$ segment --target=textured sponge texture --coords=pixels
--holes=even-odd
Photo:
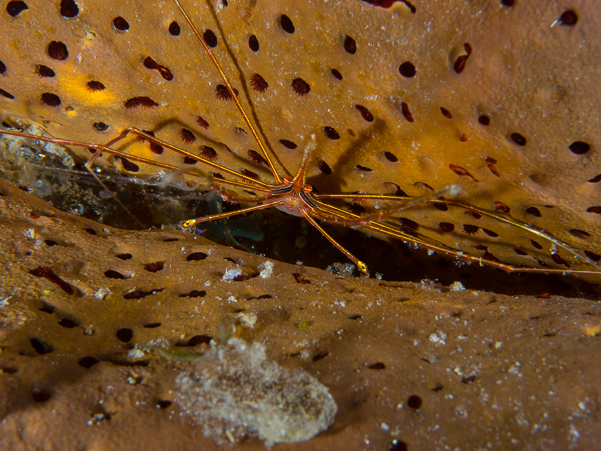
[[[456,183],[464,188],[459,200],[542,229],[578,250],[578,257],[520,228],[476,215],[462,207],[427,204],[388,219],[398,229],[417,233],[455,250],[516,265],[568,269],[594,269],[601,258],[600,214],[601,210],[598,112],[601,108],[596,87],[600,42],[599,5],[584,1],[569,9],[552,0],[535,5],[528,2],[446,0],[442,2],[294,2],[182,2],[219,61],[268,146],[280,174],[296,174],[310,133],[318,135],[318,145],[311,158],[308,181],[322,194],[359,193],[420,196]],[[104,2],[82,0],[61,2],[10,2],[2,14],[2,40],[8,44],[0,57],[2,64],[0,107],[4,115],[40,123],[54,136],[102,144],[130,125],[151,132],[163,140],[214,160],[235,171],[252,171],[265,182],[273,182],[273,175],[252,163],[248,150],[259,151],[216,71],[173,2],[120,2],[107,9]],[[166,149],[162,152],[136,137],[117,144],[123,152],[187,168],[193,163]],[[134,174],[157,172],[155,168],[108,156],[108,162]],[[13,5],[26,3],[28,8],[20,11]],[[80,157],[89,158],[89,152],[79,149]],[[379,209],[395,205],[380,201]],[[335,204],[349,209],[348,201]]]
[[[223,449],[213,440],[234,441],[233,450],[264,449],[264,441],[283,442],[307,439],[330,424],[329,428],[306,442],[277,444],[284,450],[362,449],[367,439],[374,448],[387,449],[395,444],[413,449],[459,448],[484,449],[492,441],[503,449],[511,448],[517,439],[526,448],[566,449],[575,443],[584,450],[598,448],[597,391],[601,370],[600,353],[601,307],[594,301],[558,297],[508,296],[425,283],[389,283],[372,279],[342,278],[316,269],[270,261],[178,231],[121,231],[59,211],[17,188],[0,183],[0,247],[3,269],[0,291],[0,449],[172,449],[176,450]],[[217,402],[214,410],[207,410],[207,401],[231,397],[229,406]],[[274,421],[248,416],[257,407]]]

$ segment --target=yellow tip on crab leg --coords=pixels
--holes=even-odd
[[[307,220],[316,228],[320,231],[323,236],[331,242],[334,246],[348,257],[352,261],[356,264],[362,274],[369,276],[369,273],[366,264],[358,259],[347,250],[343,247],[337,242],[307,213],[302,209],[300,211]]]

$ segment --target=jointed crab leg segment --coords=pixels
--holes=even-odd
[[[195,224],[207,222],[214,220],[226,218],[237,215],[251,212],[281,205],[284,201],[278,200],[276,201],[272,201],[264,204],[246,208],[230,212],[207,216],[200,218],[188,220],[181,223],[182,227],[190,227]]]
[[[54,138],[48,138],[40,136],[33,136],[23,133],[6,130],[2,130],[1,133],[31,139],[52,143],[60,145],[79,147],[85,147],[96,151],[108,153],[134,161],[155,166],[160,168],[172,170],[179,170],[180,168],[163,163],[132,155],[126,154],[120,151],[118,151],[99,145],[84,143],[76,141]]]
[[[174,1],[195,35],[202,45],[205,51],[211,60],[213,64],[217,69],[235,104],[242,116],[259,147],[270,168],[271,172],[279,185],[282,181],[273,164],[263,144],[249,118],[246,112],[237,98],[236,94],[227,77],[213,53],[183,8],[178,0],[174,0]]]
[[[438,200],[426,199],[425,202],[435,204],[433,203],[455,206],[487,216],[504,223],[509,224],[538,236],[564,249],[573,255],[581,257],[572,247],[556,238],[530,225],[524,224],[516,220],[508,218],[461,202],[449,200]],[[316,195],[315,197],[319,199],[356,199],[361,198],[363,201],[369,199],[387,201],[404,201],[412,198],[399,196],[377,195],[336,194],[326,195]],[[362,218],[365,219],[377,219],[377,215],[373,215]],[[389,211],[387,211],[386,216],[390,216]],[[392,213],[398,211],[393,208]],[[405,205],[400,210],[407,208]]]
[[[357,223],[352,221],[361,218],[360,216],[314,200],[313,212],[315,217],[324,220],[338,224],[343,223]],[[404,232],[394,229],[386,225],[370,221],[366,223],[360,223],[360,226],[382,233],[386,235],[406,241],[412,242],[427,248],[431,248],[434,250],[442,249],[432,245],[424,241],[404,233]],[[457,254],[456,252],[452,252],[453,256]],[[332,211],[327,211],[329,207]]]
[[[134,215],[127,208],[119,199],[116,194],[107,187],[101,180],[96,173],[92,170],[92,166],[95,159],[101,155],[101,151],[98,151],[88,160],[84,166],[89,173],[104,190],[108,192],[113,199],[140,227],[140,228],[144,229],[144,224]]]
[[[403,210],[409,209],[419,204],[428,202],[435,198],[439,197],[446,194],[455,195],[462,189],[457,185],[451,185],[451,186],[428,195],[418,197],[406,198],[391,198],[397,201],[405,201],[402,205],[389,209],[384,213],[378,213],[359,217],[359,222],[355,219],[349,221],[341,220],[335,221],[344,225],[362,225],[374,221],[381,221],[386,219],[393,214]],[[376,196],[372,197],[381,200],[387,200]]]
[[[465,260],[480,262],[484,262],[509,272],[517,270],[510,266],[487,260],[462,254],[455,251],[449,250],[436,246],[392,228],[382,224],[371,222],[362,224],[362,227],[396,238],[418,244],[425,248],[449,255],[456,256]],[[314,200],[316,206],[313,211],[315,216],[328,221],[339,223],[341,219],[333,219],[332,216],[350,221],[354,218],[361,218],[359,216]],[[366,273],[367,269],[366,266],[336,242],[311,218],[303,211],[303,215],[329,240],[350,259],[358,265],[362,263]],[[331,207],[335,211],[329,212],[324,207]],[[326,212],[325,216],[319,213]],[[556,270],[560,273],[564,270]]]
[[[358,259],[338,243],[304,210],[302,208],[300,211],[303,215],[315,228],[319,230],[321,234],[333,244],[336,248],[347,256],[350,260],[354,262],[362,273],[366,275],[369,275],[366,264]]]
[[[252,186],[248,184],[218,178],[214,178],[214,182],[227,185],[234,186],[246,189],[252,189],[250,190],[258,191],[265,194],[269,194],[271,192],[269,189],[262,187]],[[243,199],[239,203],[247,202],[248,203],[252,202],[252,199]]]
[[[469,255],[453,250],[445,249],[415,238],[416,237],[410,237],[396,230],[377,223],[371,223],[363,226],[363,227],[406,241],[414,242],[424,248],[432,250],[436,252],[456,257],[466,261],[484,264],[497,268],[509,273],[547,273],[567,275],[568,274],[586,274],[599,275],[599,271],[560,269],[555,269],[545,268],[545,269],[521,267],[516,267],[495,261]]]
[[[139,136],[150,142],[153,142],[190,158],[227,173],[243,179],[249,182],[268,189],[270,185],[264,183],[260,181],[223,166],[184,150],[178,147],[163,141],[148,134],[134,127],[129,127],[122,131],[119,136],[110,141],[107,145],[112,145],[125,138],[131,133]],[[125,158],[132,158],[126,154],[123,154]],[[112,151],[112,153],[116,153],[119,151]]]
[[[224,201],[232,203],[243,204],[250,204],[259,203],[267,201],[271,201],[273,199],[278,197],[274,196],[267,195],[264,197],[244,198],[240,198],[233,196],[231,196],[226,193],[218,192]]]
[[[580,257],[571,246],[548,234],[532,226],[524,224],[516,220],[506,218],[506,217],[489,212],[460,202],[447,200],[443,202],[447,205],[457,206],[495,219],[502,222],[515,226],[549,241],[558,246],[566,250],[572,254]]]
[[[3,130],[0,133],[5,134],[54,143],[54,144],[78,147],[84,147],[101,152],[105,152],[134,161],[173,171],[179,171],[181,168],[157,161],[152,160],[118,151],[105,146],[80,142],[76,141],[56,138],[48,138],[40,136],[33,137],[25,133]],[[260,181],[237,172],[193,154],[163,141],[146,134],[134,128],[128,128],[122,132],[119,136],[109,142],[113,144],[124,138],[127,134],[132,133],[140,136],[147,140],[168,148],[188,157],[234,176],[241,178],[268,190],[271,185],[266,184]],[[186,174],[197,176],[197,174],[187,171]],[[241,185],[244,186],[248,188],[248,185]]]
[[[495,261],[468,255],[451,249],[447,249],[427,242],[380,223],[371,221],[362,224],[360,226],[388,236],[417,244],[422,247],[440,253],[456,257],[465,261],[488,265],[502,270],[509,273],[515,272],[526,273],[540,273],[569,274],[594,274],[599,275],[598,271],[559,269],[545,269],[521,267],[516,267]],[[313,198],[313,203],[312,212],[315,217],[332,222],[341,223],[357,223],[353,221],[362,217],[345,211],[322,203]],[[356,258],[337,243],[322,230],[315,222],[308,218],[304,211],[303,215],[340,250],[349,258],[355,262]],[[333,216],[342,219],[334,219]]]

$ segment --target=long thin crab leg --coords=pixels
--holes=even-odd
[[[179,167],[133,155],[118,151],[105,146],[57,138],[49,138],[41,136],[32,136],[25,133],[7,130],[0,130],[4,134],[37,140],[61,145],[79,147],[85,147],[97,151],[86,164],[89,168],[92,166],[87,164],[92,162],[104,152],[123,158],[141,163],[146,164],[171,171],[182,171]],[[128,133],[135,133],[156,143],[170,149],[175,150],[189,157],[240,178],[246,180],[250,183],[260,185],[256,186],[223,179],[215,178],[213,182],[255,190],[266,194],[270,192],[269,185],[229,169],[171,145],[165,142],[145,134],[137,129],[131,128]],[[192,171],[183,171],[184,174],[198,178],[198,172]],[[113,144],[124,138],[121,135],[108,142]]]
[[[86,163],[84,166],[89,173],[104,190],[108,192],[113,199],[143,230],[145,227],[143,223],[134,215],[130,212],[128,208],[118,199],[117,195],[113,192],[106,186],[92,169],[93,162],[97,157],[101,155],[101,152],[96,152]]]
[[[82,147],[101,152],[105,152],[134,161],[155,166],[160,168],[172,170],[178,170],[181,169],[174,166],[137,156],[131,155],[105,147],[101,145],[86,143],[70,140],[55,138],[49,138],[41,136],[33,136],[25,133],[6,130],[2,130],[1,133],[4,134],[31,139],[67,146]]]
[[[504,271],[508,273],[543,273],[567,275],[567,274],[578,275],[600,275],[600,271],[584,270],[559,269],[547,268],[543,269],[539,268],[518,267],[505,264],[495,261],[465,254],[456,250],[444,248],[406,234],[402,232],[382,224],[372,222],[361,226],[362,227],[407,242],[412,242],[424,248],[435,252],[452,256],[468,262],[477,263],[481,265],[487,265]],[[322,219],[334,222],[326,216],[321,216],[318,212],[315,216]],[[346,212],[342,211],[349,219],[359,216]],[[339,248],[343,252],[348,256],[344,250]]]
[[[109,142],[106,147],[113,145],[125,138],[130,134],[134,134],[141,137],[149,142],[153,142],[195,160],[229,174],[243,179],[249,182],[268,189],[270,185],[240,173],[207,159],[203,158],[185,150],[154,137],[134,127],[129,127],[123,130],[120,134]],[[132,157],[125,155],[127,159]],[[114,154],[117,151],[113,151]]]
[[[408,242],[414,243],[424,248],[435,252],[452,256],[459,258],[465,261],[478,263],[481,265],[485,264],[502,270],[509,273],[536,273],[571,274],[577,275],[582,274],[600,275],[599,271],[586,270],[556,269],[547,269],[520,267],[512,266],[495,261],[469,255],[450,248],[448,249],[428,242],[410,235],[381,223],[374,222],[360,224],[361,227],[395,238]],[[313,199],[314,204],[311,211],[312,215],[316,218],[336,223],[345,223],[356,224],[360,216],[322,203]],[[337,243],[333,243],[339,249],[352,260],[355,257],[350,257],[344,248],[340,248]],[[333,238],[329,240],[333,242]]]
[[[429,248],[433,245],[425,241],[383,224],[375,222],[363,223],[354,222],[362,217],[315,200],[311,212],[314,217],[329,222],[339,224],[343,223],[356,224],[360,227],[369,228],[380,233],[399,239],[417,244]],[[437,245],[434,249],[439,249]],[[454,251],[456,255],[459,252]]]
[[[462,202],[449,200],[433,200],[431,199],[426,201],[427,203],[448,205],[455,206],[486,216],[521,229],[540,237],[564,249],[577,257],[581,257],[571,246],[566,243],[531,225],[522,223],[520,221],[513,219],[484,210]],[[319,199],[350,199],[396,201],[404,201],[412,198],[398,196],[378,195],[335,194],[329,195],[314,195]]]
[[[566,243],[533,226],[522,223],[519,221],[502,216],[461,202],[444,200],[445,205],[457,206],[495,219],[526,231],[545,239],[577,256],[579,256],[573,248]]]
[[[422,247],[440,253],[456,257],[465,261],[478,263],[481,265],[485,264],[502,270],[509,273],[547,273],[567,275],[565,274],[572,274],[576,275],[580,274],[599,275],[599,271],[585,270],[557,269],[517,267],[491,260],[473,256],[451,249],[447,249],[433,244],[406,234],[393,228],[389,227],[384,224],[371,222],[360,226],[398,239],[399,239],[417,244]],[[341,210],[339,214],[350,219],[360,216]],[[316,216],[320,216],[318,212]],[[328,220],[326,216],[324,219]]]
[[[568,274],[579,275],[601,275],[600,271],[561,269],[548,268],[542,269],[538,268],[516,267],[491,260],[473,256],[454,250],[445,249],[412,237],[409,240],[425,248],[441,253],[459,258],[466,261],[478,263],[481,265],[485,264],[502,270],[509,273],[546,273],[566,275]],[[394,229],[388,228],[376,223],[371,223],[363,226],[371,230],[404,240],[407,240],[407,237],[400,234]]]
[[[275,201],[271,201],[264,204],[246,208],[230,212],[207,216],[200,218],[188,220],[181,223],[182,227],[190,227],[195,224],[202,223],[225,218],[254,211],[260,210],[280,205],[284,202],[280,200]]]
[[[213,181],[220,184],[224,184],[229,185],[261,192],[262,193],[267,194],[271,192],[270,190],[262,187],[258,187],[243,183],[218,178],[214,178]],[[249,200],[244,200],[239,203],[249,202]],[[185,173],[188,174],[188,172]]]
[[[336,221],[343,225],[363,225],[364,223],[368,223],[372,221],[383,221],[393,214],[413,207],[420,204],[432,201],[432,199],[437,198],[446,194],[455,195],[459,193],[462,189],[457,185],[452,185],[444,189],[434,192],[428,195],[412,198],[403,198],[404,204],[389,209],[384,213],[378,213],[364,216],[360,216],[360,222],[353,218],[352,223],[342,220]],[[320,202],[318,203],[322,205],[327,205]],[[398,201],[402,199],[394,199]]]
[[[350,260],[354,262],[362,273],[369,276],[366,264],[358,259],[356,257],[343,247],[322,228],[305,210],[301,209],[300,211],[306,219],[308,221],[327,239],[340,251],[346,255]]]
[[[233,99],[236,106],[243,118],[260,149],[263,156],[266,160],[272,173],[278,184],[282,181],[274,166],[272,161],[268,154],[266,149],[250,120],[250,119],[245,110],[239,101],[235,92],[221,66],[213,53],[183,8],[178,0],[173,0],[189,25],[195,35],[202,45],[205,51],[218,71],[224,83]]]
[[[279,196],[274,196],[268,195],[264,197],[248,198],[240,198],[232,196],[225,194],[219,193],[222,197],[223,200],[231,203],[244,204],[249,204],[258,203],[271,200],[276,198]]]
[[[118,151],[105,146],[57,138],[49,138],[41,136],[32,136],[21,132],[17,132],[6,130],[2,130],[1,134],[4,134],[54,143],[60,145],[79,147],[85,147],[94,150],[111,154],[134,161],[173,171],[179,171],[181,168],[171,165]],[[244,175],[213,162],[198,156],[146,134],[134,128],[130,128],[123,131],[122,133],[133,133],[151,141],[189,157],[193,159],[232,175],[243,179],[267,189],[271,186],[255,179]],[[197,176],[195,172],[186,171],[185,174]]]

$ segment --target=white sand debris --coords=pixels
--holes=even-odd
[[[260,272],[259,276],[262,278],[270,278],[272,275],[275,264],[271,261],[265,261],[258,266]]]

